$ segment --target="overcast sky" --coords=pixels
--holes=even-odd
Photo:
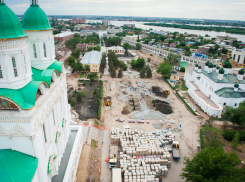
[[[49,15],[98,15],[121,16],[136,16],[159,17],[193,18],[208,19],[244,20],[245,22],[245,0],[39,0],[39,4],[42,9]],[[6,4],[17,14],[19,15],[23,14],[30,4],[30,0],[5,0]]]

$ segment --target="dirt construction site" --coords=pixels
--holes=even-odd
[[[168,84],[162,80],[158,79],[143,79],[137,78],[132,80],[128,78],[118,79],[112,79],[108,77],[108,80],[104,78],[104,97],[111,97],[111,106],[107,106],[103,105],[102,111],[103,125],[109,128],[123,128],[124,125],[129,125],[130,129],[147,132],[151,131],[170,130],[175,136],[175,140],[179,141],[181,150],[181,159],[177,161],[173,161],[165,180],[164,181],[174,182],[184,181],[179,176],[183,167],[183,157],[186,156],[191,158],[194,153],[198,152],[200,143],[197,139],[199,136],[199,131],[202,120],[191,113],[190,112],[183,103],[172,91]],[[158,96],[152,92],[152,86],[157,86],[165,90],[170,90],[170,93],[167,98]],[[152,101],[155,98],[157,106],[158,102],[162,107],[158,108],[158,110],[154,107]],[[131,119],[135,119],[136,123],[127,123]],[[143,119],[145,123],[137,123],[137,121]],[[122,118],[124,122],[117,121],[118,118]],[[132,102],[132,97],[134,99],[135,111]],[[139,82],[146,84],[143,86],[139,86]],[[134,87],[139,91],[131,91]],[[170,123],[166,120],[175,121]],[[147,124],[146,120],[149,120],[149,124]],[[141,94],[146,94],[141,96]]]
[[[172,159],[172,153],[170,158],[160,159],[158,160],[169,160],[172,165],[166,164],[168,166],[167,173],[154,171],[155,179],[158,179],[159,174],[163,174],[162,181],[171,182],[180,182],[185,180],[179,176],[184,166],[183,161],[184,156],[191,158],[199,151],[200,142],[199,141],[199,132],[201,125],[204,121],[203,117],[193,115],[166,82],[162,78],[160,75],[153,71],[153,77],[141,79],[137,76],[132,77],[128,76],[124,76],[121,78],[112,78],[108,75],[102,77],[100,80],[103,80],[103,94],[101,115],[101,119],[98,121],[101,127],[107,128],[108,132],[104,130],[98,140],[98,144],[101,148],[101,156],[96,156],[97,158],[101,158],[101,169],[99,169],[101,176],[95,179],[108,182],[112,180],[111,178],[112,174],[106,161],[110,152],[108,146],[117,144],[121,150],[117,152],[122,156],[134,160],[131,155],[123,152],[123,140],[111,141],[111,136],[118,137],[126,137],[128,131],[122,130],[126,128],[130,128],[130,132],[136,132],[136,137],[153,137],[151,133],[169,131],[174,137],[169,143],[167,142],[163,150],[158,148],[155,150],[158,152],[150,153],[154,156],[158,157],[158,154],[164,154],[165,150],[172,147],[171,142],[178,141],[180,148],[180,159],[176,160]],[[68,78],[68,84],[75,89],[77,88],[78,78]],[[140,160],[142,167],[148,167],[152,169],[151,163],[144,164]],[[124,181],[131,181],[129,175],[124,173]],[[157,170],[164,170],[165,168],[161,169],[160,163],[155,163]],[[145,161],[150,161],[145,155],[141,160]],[[92,160],[91,152],[86,153],[90,156],[86,156]],[[85,176],[89,176],[92,173],[90,169]],[[163,60],[158,59],[155,64],[159,64]],[[88,121],[80,120],[79,125]],[[170,90],[170,94],[166,94],[166,90]],[[107,101],[110,101],[110,106],[106,105]],[[137,165],[138,161],[134,161],[133,165]],[[113,129],[118,133],[111,133]],[[117,166],[123,170],[124,170],[123,166]],[[120,162],[125,162],[122,157]],[[149,64],[153,67],[153,61]],[[90,121],[95,119],[97,118],[90,118]],[[136,154],[134,155],[141,155],[142,153]],[[129,166],[124,169],[128,170]],[[86,181],[86,179],[82,180],[77,181]],[[153,142],[157,143],[160,141],[155,141]],[[80,163],[83,163],[80,158]],[[135,138],[134,142],[138,140]]]

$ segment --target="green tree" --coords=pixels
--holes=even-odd
[[[86,94],[84,88],[81,92],[81,96],[84,97],[85,97]]]
[[[86,83],[84,79],[83,84],[83,86],[86,86]]]
[[[185,67],[181,67],[180,72],[185,72]]]
[[[188,157],[184,157],[184,163],[185,167],[181,170],[184,171],[179,175],[188,182],[229,182],[244,181],[245,179],[245,174],[244,176],[245,169],[244,167],[240,168],[237,167],[239,166],[241,162],[237,153],[233,153],[229,154],[224,152],[223,148],[220,147],[214,150],[213,148],[209,147],[208,147],[195,155],[191,161]]]
[[[85,65],[85,71],[90,72],[90,65]]]
[[[163,77],[168,79],[168,77],[169,79],[171,75],[172,65],[166,62],[163,62],[162,64],[161,62],[157,68],[157,73],[161,74]]]
[[[240,141],[240,136],[238,131],[237,131],[232,141],[232,146],[235,150],[237,148]]]
[[[140,50],[142,49],[142,45],[140,43],[136,43],[136,47],[139,51]]]
[[[244,127],[245,125],[245,101],[244,101],[239,104],[239,107],[235,108],[234,108],[230,106],[226,106],[224,109],[225,112],[222,115],[222,117],[227,118],[229,118],[229,121],[242,127]]]
[[[185,56],[190,56],[191,55],[190,51],[186,51],[184,52]]]
[[[71,102],[70,103],[72,107],[75,107],[75,102],[74,98],[71,98]]]
[[[227,54],[228,50],[229,49],[222,48],[221,52],[224,54]]]
[[[93,93],[94,95],[98,93],[96,92],[98,92],[96,86],[93,90]]]
[[[118,74],[118,78],[122,78],[123,74],[123,72],[122,68],[120,68]]]
[[[152,78],[152,71],[150,67],[148,65],[147,67],[147,76],[145,77],[150,78]]]
[[[140,76],[141,78],[145,78],[146,77],[145,72],[145,68],[146,67],[142,68],[140,72]]]
[[[170,52],[166,58],[164,58],[165,62],[169,63],[169,64],[173,65],[181,60],[181,55],[179,54],[171,53]]]
[[[76,100],[78,101],[82,101],[82,97],[83,98],[80,92],[78,95],[77,93]]]
[[[128,55],[128,50],[133,48],[132,47],[129,43],[124,43],[122,47],[125,49],[125,54]]]
[[[81,56],[80,55],[81,50],[79,49],[75,49],[77,50],[73,50],[71,54],[71,56],[72,56],[77,59]]]
[[[136,60],[132,59],[134,60],[131,60],[130,64],[133,69],[137,68],[136,67]]]
[[[116,76],[116,72],[114,68],[113,69],[111,73],[111,77],[115,78]]]
[[[213,127],[215,128],[205,127],[203,130],[204,137],[205,141],[204,145],[206,146],[204,147],[210,147],[214,149],[218,148],[223,146],[224,144],[221,139],[222,138],[221,131],[217,128]]]
[[[144,59],[142,58],[138,58],[136,64],[136,66],[139,70],[140,69],[144,67],[146,63]]]
[[[69,57],[68,60],[67,60],[70,67],[73,68],[75,67],[76,61],[74,57]]]
[[[90,81],[91,83],[97,80],[98,80],[98,78],[97,73],[91,73],[87,75],[87,77]]]
[[[147,58],[148,62],[152,61],[151,60],[151,58]]]

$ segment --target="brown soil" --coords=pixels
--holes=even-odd
[[[89,175],[87,181],[88,182],[100,182],[101,172],[102,156],[102,145],[100,144],[96,144],[99,145],[95,148],[92,148],[92,154],[90,160]]]
[[[152,101],[153,100],[150,96],[146,95],[144,96],[145,102],[146,102],[149,109],[151,110],[155,110],[155,106],[154,108]]]
[[[159,111],[164,114],[172,114],[173,112],[172,107],[170,106],[171,105],[163,101],[156,100],[156,106],[157,106]]]
[[[82,152],[81,153],[79,162],[77,172],[77,182],[87,182],[87,181],[89,174],[89,168],[91,152],[91,146],[89,145],[84,145],[82,149]]]
[[[131,114],[129,106],[125,106],[122,111],[121,113],[125,115],[129,114],[130,112]]]
[[[76,101],[75,106],[76,104],[75,108],[74,108],[79,115],[79,119],[83,121],[85,121],[89,119],[97,118],[98,114],[99,103],[98,100],[100,92],[101,84],[100,82],[94,82],[90,87],[90,82],[86,82],[86,84],[85,88],[81,82],[77,82],[78,87],[80,87],[76,90],[77,92],[78,93],[74,96],[72,96],[72,92],[71,90],[69,94],[68,92],[68,100],[70,104],[71,98],[72,98]],[[85,97],[81,100],[83,101],[78,101],[77,102],[76,97],[82,90],[85,90]],[[93,94],[93,91],[95,87],[97,90],[97,94]]]
[[[166,91],[162,90],[162,88],[154,86],[152,88],[153,93],[157,94],[155,95],[158,96],[166,98],[169,96],[164,92]]]

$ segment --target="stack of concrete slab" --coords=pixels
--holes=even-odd
[[[168,131],[164,131],[159,133],[146,132],[135,130],[127,129],[111,128],[111,145],[119,145],[121,149],[120,154],[120,167],[121,167],[125,182],[146,182],[150,181],[152,182],[159,181],[160,176],[167,176],[168,170],[171,166],[171,156],[168,151],[168,149],[164,147],[163,143],[169,143],[169,138],[170,136],[172,141],[172,133]]]

